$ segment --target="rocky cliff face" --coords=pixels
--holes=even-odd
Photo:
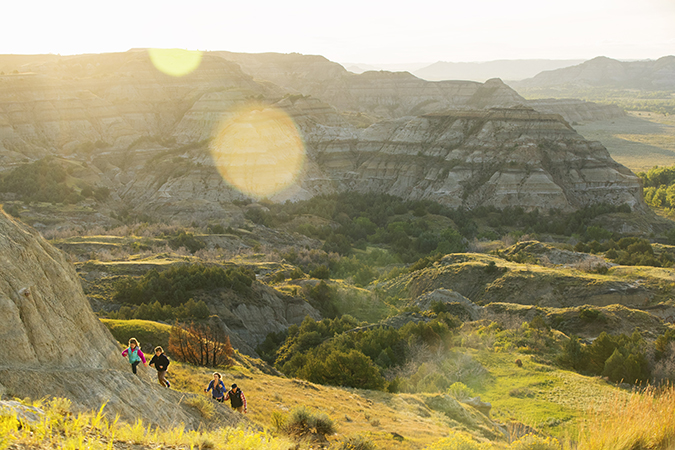
[[[378,123],[361,132],[355,142],[347,135],[306,140],[312,148],[316,166],[324,176],[307,176],[302,183],[307,191],[324,191],[327,177],[337,191],[385,192],[411,199],[431,199],[450,206],[471,208],[482,205],[501,207],[517,204],[525,208],[572,210],[595,203],[604,202],[615,204],[626,203],[637,209],[644,208],[639,180],[632,172],[612,160],[604,147],[598,143],[587,141],[573,130],[560,116],[541,113],[525,108],[439,113]]]
[[[144,368],[140,368],[141,377],[132,374],[125,360],[120,354],[121,350],[108,331],[94,315],[85,297],[74,269],[63,253],[53,247],[33,230],[13,220],[0,210],[0,332],[0,393],[20,397],[67,396],[77,407],[98,409],[102,404],[107,402],[106,410],[132,422],[139,418],[154,424],[184,423],[189,427],[198,427],[200,420],[195,413],[179,406],[180,395],[150,382]],[[225,421],[230,422],[237,420],[226,416]]]
[[[215,52],[221,57],[240,64],[242,70],[258,79],[265,79],[292,91],[318,98],[342,111],[351,111],[370,114],[384,118],[394,118],[456,108],[482,108],[486,106],[511,106],[524,103],[524,99],[498,79],[493,79],[483,83],[468,81],[446,81],[432,82],[421,79],[407,72],[370,71],[360,74],[350,73],[340,65],[329,61],[320,56],[292,54],[288,55],[267,53],[255,55],[225,52]]]
[[[194,300],[202,300],[207,304],[215,322],[230,338],[231,344],[242,353],[258,357],[255,349],[269,334],[279,332],[286,329],[293,324],[299,325],[307,315],[318,321],[321,317],[320,313],[302,298],[285,295],[270,287],[255,281],[249,295],[241,295],[227,289],[218,289],[194,293]],[[117,266],[113,263],[98,263],[94,261],[75,264],[86,293],[92,294],[92,286],[99,285],[111,286],[120,275],[131,276],[141,276],[151,270],[162,271],[175,266],[185,264],[184,260],[175,257],[175,260],[147,261],[126,262]],[[95,301],[96,294],[91,296],[96,310],[109,308],[115,310],[121,306]],[[216,243],[225,248],[229,239],[212,234],[209,238],[211,246]],[[276,243],[280,248],[290,243],[281,244],[277,239]],[[120,360],[115,352],[114,361]],[[95,245],[85,247],[95,249]],[[270,246],[275,241],[269,240]]]
[[[218,113],[245,102],[246,98],[262,95],[274,95],[271,90],[256,83],[236,65],[214,56],[205,55],[197,71],[183,77],[171,77],[160,72],[152,64],[147,53],[127,53],[119,54],[78,56],[31,67],[32,72],[0,76],[0,163],[20,162],[25,157],[32,159],[51,154],[87,156],[95,149],[99,152],[108,150],[125,149],[140,139],[159,141],[172,138],[174,126],[182,121],[185,125],[192,119],[187,112],[199,101],[198,109],[202,118],[210,112],[208,106],[215,99],[219,102]],[[184,125],[182,135],[177,139],[192,141],[195,133],[190,134]]]
[[[271,55],[272,64],[255,55],[237,57],[242,67],[286,84],[282,89],[266,81],[255,81],[235,64],[215,54],[205,54],[197,71],[178,79],[155,70],[145,52],[129,52],[122,54],[77,56],[30,66],[33,72],[0,77],[0,171],[51,153],[86,162],[93,181],[112,190],[112,199],[141,212],[181,221],[221,216],[234,224],[242,214],[230,203],[245,196],[228,185],[217,171],[204,143],[216,135],[218,124],[255,98],[260,109],[273,105],[291,115],[304,139],[307,157],[297,183],[285,191],[269,194],[274,201],[307,199],[317,194],[351,190],[389,192],[409,199],[432,199],[451,206],[473,207],[483,205],[570,210],[598,202],[624,203],[643,208],[637,177],[613,161],[601,145],[585,141],[559,117],[518,106],[525,101],[498,79],[481,82],[426,82],[406,73],[372,72],[355,75],[320,57]],[[356,111],[394,119],[377,121],[366,129],[352,125],[339,110]],[[285,89],[295,89],[312,95],[283,95]],[[555,109],[565,109],[559,102],[552,102]],[[499,104],[511,108],[489,109]]]

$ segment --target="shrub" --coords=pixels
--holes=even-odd
[[[499,269],[496,265],[495,261],[489,261],[487,265],[486,265],[484,269],[485,273],[490,274],[494,274],[498,272],[500,270]]]
[[[185,400],[185,404],[189,406],[193,407],[198,410],[202,417],[206,419],[209,419],[213,417],[215,413],[215,408],[212,401],[209,401],[206,397],[198,395],[192,395]]]
[[[384,379],[370,358],[359,351],[352,349],[346,352],[335,349],[325,356],[308,356],[306,364],[297,373],[298,377],[317,383],[339,386],[367,389],[383,389],[386,384]]]
[[[323,280],[331,278],[330,277],[330,270],[327,266],[323,265],[320,265],[309,273],[310,277]]]
[[[19,207],[15,204],[10,206],[6,206],[6,208],[3,204],[2,207],[5,211],[7,213],[14,217],[19,218],[20,218],[20,211]]]
[[[179,266],[175,266],[160,272],[154,269],[147,272],[140,278],[126,277],[119,280],[114,286],[113,298],[116,302],[140,305],[142,302],[150,304],[158,301],[163,305],[177,306],[187,302],[192,291],[203,289],[213,289],[224,288],[231,289],[243,295],[249,294],[255,277],[254,273],[249,269],[238,267],[224,269],[218,266],[209,266],[201,264],[185,264]]]
[[[474,391],[463,383],[461,382],[455,382],[447,389],[447,393],[456,399],[456,400],[461,401],[466,400],[470,398],[475,397]]]
[[[198,239],[191,233],[183,231],[168,239],[168,243],[171,248],[176,249],[184,247],[192,253],[194,253],[206,247],[206,244],[202,240]]]
[[[346,437],[341,441],[336,450],[376,450],[377,446],[373,442],[367,438],[361,435],[352,436]]]
[[[51,158],[48,157],[38,161],[20,166],[0,176],[0,192],[12,192],[18,194],[25,201],[35,201],[55,203],[75,203],[83,198],[73,190],[74,189],[66,184],[67,172]]]
[[[288,434],[294,437],[301,438],[309,437],[312,435],[318,435],[323,436],[335,433],[335,426],[333,420],[324,413],[314,413],[304,406],[300,406],[292,410],[288,418],[285,422],[284,428]]]
[[[595,309],[589,308],[585,309],[582,309],[579,313],[579,317],[583,320],[587,322],[592,322],[599,318],[601,313],[600,311]]]

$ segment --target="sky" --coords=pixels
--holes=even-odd
[[[675,53],[675,0],[443,0],[390,1],[370,0],[273,0],[195,0],[185,1],[163,0],[89,0],[5,1],[0,10],[4,19],[0,31],[0,54],[70,54],[119,52],[134,48],[178,48],[192,50],[221,50],[252,53],[266,52],[320,54],[333,61],[372,64],[449,61],[460,62],[508,59],[590,59],[599,55],[619,59],[653,59]]]

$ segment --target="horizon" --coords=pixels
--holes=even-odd
[[[113,7],[108,3],[94,4],[80,0],[72,0],[55,4],[44,0],[28,4],[21,1],[4,7],[5,15],[12,18],[0,31],[0,54],[27,55],[45,54],[66,55],[115,53],[137,48],[173,48],[207,51],[228,51],[240,53],[294,53],[323,56],[332,61],[350,64],[414,64],[444,62],[480,63],[501,60],[588,60],[600,55],[619,60],[645,60],[675,53],[675,2],[668,0],[646,0],[637,6],[630,0],[571,0],[564,3],[542,3],[529,0],[520,0],[506,4],[497,0],[483,0],[469,5],[459,2],[438,3],[427,0],[410,9],[395,4],[361,3],[351,0],[331,9],[303,0],[280,4],[268,1],[251,5],[236,4],[226,5],[210,0],[196,0],[190,7],[173,0],[165,2],[150,1],[139,4],[124,0]]]

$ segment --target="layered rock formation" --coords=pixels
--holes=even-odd
[[[273,95],[270,89],[257,84],[236,65],[214,56],[204,55],[198,70],[183,77],[165,75],[155,68],[146,52],[129,52],[119,54],[78,56],[31,66],[33,72],[3,75],[0,78],[0,163],[21,161],[20,155],[33,159],[53,153],[67,155],[74,153],[86,156],[97,148],[97,152],[126,148],[142,139],[158,142],[171,137],[177,123],[191,120],[186,111],[203,98],[200,111],[202,118],[208,111],[207,105],[215,97],[218,101],[218,114],[245,102],[247,98],[264,95]],[[183,140],[192,141],[194,136],[187,134]]]
[[[511,106],[524,103],[524,99],[498,79],[493,79],[483,83],[468,81],[446,81],[432,82],[421,79],[407,72],[371,71],[360,74],[350,73],[340,65],[319,56],[292,54],[244,54],[225,52],[215,52],[221,57],[239,63],[243,71],[252,75],[257,79],[265,79],[293,91],[318,98],[341,110],[366,113],[385,118],[394,118],[456,108],[482,108],[488,106]]]
[[[262,110],[272,104],[292,117],[304,140],[307,158],[294,186],[268,194],[273,201],[306,199],[318,194],[353,190],[387,192],[410,199],[431,199],[453,207],[473,207],[483,205],[570,210],[596,203],[626,203],[639,209],[644,207],[637,178],[612,160],[600,144],[587,142],[557,115],[543,114],[518,105],[525,101],[497,78],[483,84],[471,82],[426,82],[406,73],[372,72],[355,75],[321,57],[205,54],[198,69],[185,77],[173,78],[154,69],[146,52],[129,52],[122,54],[76,56],[29,66],[32,71],[0,78],[0,170],[52,153],[87,162],[97,185],[111,188],[113,200],[144,213],[182,221],[224,217],[225,223],[240,220],[241,214],[231,203],[246,196],[228,185],[216,170],[205,143],[217,134],[219,124],[247,104]],[[391,118],[361,129],[349,122],[340,109]],[[255,75],[285,83],[284,89],[253,78],[224,57],[232,58]],[[285,89],[295,89],[307,95],[284,95]],[[253,173],[275,170],[267,166]],[[559,109],[560,102],[548,102]],[[498,105],[511,108],[489,109]]]
[[[315,160],[326,176],[316,179],[309,176],[303,180],[303,185],[309,192],[324,189],[326,177],[331,179],[337,191],[384,192],[410,199],[431,199],[450,206],[471,208],[482,205],[501,207],[519,205],[526,209],[549,209],[572,210],[596,203],[627,204],[636,209],[645,209],[638,178],[627,169],[612,160],[605,148],[597,142],[588,142],[571,128],[560,116],[540,113],[528,108],[514,108],[483,111],[454,111],[378,123],[361,132],[357,141],[341,140],[333,136],[328,140],[307,141],[316,153]]]
[[[98,409],[105,402],[107,412],[132,422],[139,418],[154,424],[184,423],[189,427],[198,427],[200,420],[197,412],[178,406],[181,395],[149,382],[149,376],[140,368],[141,377],[132,374],[125,359],[120,355],[121,350],[105,327],[94,315],[84,295],[76,273],[64,254],[50,245],[32,229],[8,217],[4,212],[0,211],[0,363],[0,391],[11,396],[38,398],[49,396],[66,396],[79,408]],[[235,422],[236,418],[225,417],[226,422]]]

